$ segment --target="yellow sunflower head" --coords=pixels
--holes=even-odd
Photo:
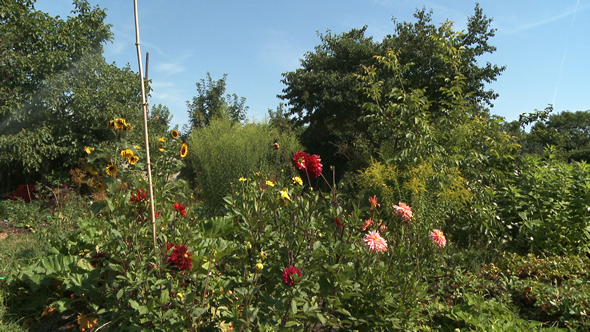
[[[170,132],[170,133],[173,139],[177,139],[179,136],[179,132],[175,129]]]
[[[115,118],[114,121],[114,129],[121,131],[122,131],[128,126],[125,119],[123,118]]]
[[[116,175],[118,171],[118,167],[117,166],[113,164],[109,164],[106,168],[106,172],[109,176],[113,176],[112,177]]]
[[[94,149],[94,147],[90,147],[86,146],[85,145],[84,150],[87,154],[90,154]]]
[[[108,129],[112,129],[115,128],[115,122],[112,120],[107,122],[107,127]]]
[[[139,161],[139,157],[135,155],[134,155],[128,158],[128,160],[129,164],[134,165]]]
[[[160,137],[157,139],[161,142],[165,142],[166,141],[165,138],[161,137]]]
[[[123,149],[120,153],[121,157],[124,158],[129,158],[133,156],[134,154],[132,150],[130,149]]]
[[[157,147],[160,152],[163,152],[165,149],[160,145],[157,146]]]
[[[186,157],[186,156],[188,152],[188,145],[186,144],[182,144],[180,151],[180,157],[182,157],[182,158]]]

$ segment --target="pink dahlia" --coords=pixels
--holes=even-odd
[[[375,194],[373,197],[368,199],[371,205],[371,209],[373,209],[378,206],[379,208],[380,206],[381,205],[377,202],[377,198]]]
[[[441,230],[435,229],[430,233],[429,237],[432,240],[434,244],[440,247],[445,247],[446,243],[446,238],[444,234]]]
[[[282,277],[283,282],[287,285],[293,286],[294,285],[294,281],[292,277],[295,273],[299,277],[303,276],[302,275],[300,269],[294,266],[290,266],[286,268],[285,268],[283,272]]]
[[[301,151],[296,153],[295,153],[292,159],[293,164],[297,169],[301,170],[305,170],[306,169],[305,160],[306,156],[307,158],[307,154],[305,152]]]
[[[387,244],[386,240],[382,237],[381,236],[378,231],[368,231],[370,232],[366,234],[364,239],[364,243],[368,250],[376,253],[381,252],[385,252],[387,249]]]
[[[370,217],[369,219],[365,220],[365,224],[361,227],[361,230],[364,231],[368,228],[373,224],[373,221]]]
[[[400,202],[399,201],[399,205],[394,205],[394,211],[397,217],[401,219],[403,221],[407,223],[412,218],[413,214],[410,205],[409,207],[406,203]]]
[[[182,271],[186,270],[190,270],[192,267],[192,257],[193,253],[188,253],[188,247],[184,245],[175,245],[174,248],[168,258],[168,262],[174,265]]]

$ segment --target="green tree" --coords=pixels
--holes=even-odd
[[[298,121],[299,125],[307,125],[302,137],[302,143],[310,150],[321,155],[326,163],[347,170],[356,170],[377,151],[379,145],[372,138],[373,134],[365,123],[358,120],[367,115],[363,105],[371,100],[367,95],[360,92],[361,86],[358,76],[364,73],[362,68],[375,64],[375,56],[384,56],[389,52],[393,52],[403,71],[403,89],[410,90],[423,88],[423,95],[429,102],[427,106],[430,116],[447,117],[445,103],[452,102],[453,97],[446,93],[453,85],[451,73],[460,73],[463,77],[464,102],[474,106],[469,109],[472,115],[488,115],[485,106],[490,104],[496,95],[493,91],[485,89],[485,83],[494,81],[504,68],[489,64],[480,67],[477,62],[478,56],[495,51],[494,47],[488,44],[488,39],[494,36],[494,31],[490,26],[491,20],[485,16],[477,5],[474,15],[469,18],[467,32],[458,34],[445,46],[462,50],[457,55],[456,68],[450,68],[440,57],[440,39],[435,38],[442,33],[455,34],[452,30],[437,26],[431,23],[431,13],[423,9],[416,12],[417,23],[395,23],[395,34],[386,36],[380,44],[365,36],[366,27],[338,35],[320,35],[322,43],[316,47],[314,52],[308,52],[302,62],[302,68],[283,74],[286,87],[279,97],[287,101],[291,113]],[[386,92],[401,81],[392,75],[391,71],[376,66],[374,74]]]
[[[192,128],[201,128],[209,125],[212,119],[219,117],[226,113],[232,121],[240,122],[245,120],[248,108],[245,104],[245,97],[240,98],[235,94],[228,94],[224,96],[226,92],[226,83],[227,73],[223,77],[215,82],[208,71],[206,80],[202,79],[196,83],[198,95],[194,97],[192,102],[187,102],[190,123]]]
[[[33,9],[34,1],[14,0],[2,0],[0,8],[0,81],[0,150],[4,152],[0,157],[0,178],[5,187],[17,185],[17,181],[35,182],[52,173],[65,174],[84,154],[83,149],[85,145],[90,146],[106,138],[106,122],[114,117],[123,117],[139,129],[141,124],[139,120],[141,103],[138,75],[127,68],[120,69],[113,64],[107,64],[102,55],[102,43],[109,41],[112,37],[109,26],[104,23],[106,13],[98,7],[91,8],[87,1],[74,1],[75,9],[72,16],[64,20]]]

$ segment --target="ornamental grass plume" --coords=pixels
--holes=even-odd
[[[285,268],[282,275],[282,279],[285,284],[291,286],[293,286],[295,282],[292,278],[293,275],[297,274],[298,278],[302,276],[301,271],[300,269],[294,266],[290,266],[286,268]]]
[[[386,240],[382,238],[378,231],[368,231],[370,232],[365,235],[364,242],[365,245],[369,251],[377,253],[386,251],[388,246]]]
[[[400,202],[399,201],[398,205],[394,205],[394,211],[397,217],[399,218],[406,223],[408,223],[412,217],[413,215],[412,211],[410,205],[409,207],[406,203]]]
[[[433,229],[433,230],[429,235],[430,238],[433,243],[439,247],[441,247],[441,248],[446,246],[446,238],[444,234],[441,230],[435,229]]]

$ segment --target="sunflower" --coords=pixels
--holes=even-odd
[[[165,142],[166,141],[163,137],[159,137],[158,140],[161,142]]]
[[[104,190],[104,186],[102,182],[98,182],[100,183],[97,183],[95,187],[96,191],[100,192]]]
[[[157,146],[157,147],[160,152],[163,152],[165,149],[160,145]]]
[[[107,126],[108,129],[112,129],[115,128],[115,123],[112,119],[111,121],[108,121]]]
[[[135,155],[134,155],[128,158],[128,160],[129,164],[134,165],[139,161],[139,157]]]
[[[175,129],[170,132],[170,133],[173,139],[177,139],[179,136],[179,132]]]
[[[106,168],[106,173],[110,176],[114,176],[116,175],[118,171],[118,167],[117,166],[113,164],[109,164]]]
[[[85,145],[84,150],[87,154],[89,154],[93,151],[94,151],[95,148],[94,147],[90,147],[86,146]]]
[[[134,154],[132,150],[130,149],[123,149],[120,153],[121,157],[124,158],[129,158],[133,156]]]
[[[114,128],[121,131],[127,126],[126,120],[122,118],[115,118],[114,121]]]
[[[187,144],[182,144],[180,151],[180,157],[184,158],[184,156],[185,158],[188,152],[188,148]]]

